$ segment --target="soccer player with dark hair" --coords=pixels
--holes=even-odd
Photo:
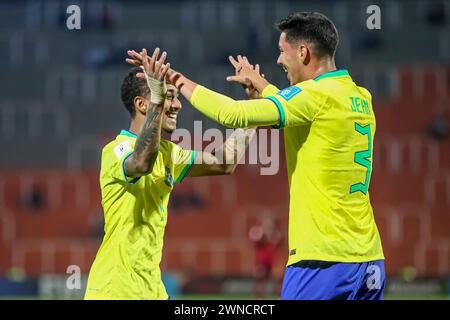
[[[236,81],[260,93],[261,98],[247,101],[237,101],[196,84],[180,73],[170,70],[170,80],[191,103],[198,110],[215,121],[229,127],[240,127],[274,125],[284,129],[285,148],[290,194],[289,225],[289,256],[283,282],[281,299],[382,299],[385,283],[384,256],[380,237],[374,218],[368,190],[372,169],[373,144],[376,126],[370,91],[355,84],[347,70],[335,68],[335,53],[338,42],[338,33],[333,23],[325,16],[319,13],[304,12],[292,14],[277,25],[280,32],[279,44],[280,54],[277,62],[286,71],[291,87],[281,90],[272,85],[254,69],[245,57],[229,58],[236,71],[236,76],[227,77],[229,81]],[[142,57],[134,51],[129,55],[134,64],[142,63]]]
[[[115,140],[105,146],[102,153],[100,181],[105,219],[105,235],[90,271],[85,299],[167,299],[168,296],[161,278],[160,263],[162,256],[164,232],[168,215],[167,208],[170,194],[174,186],[174,182],[181,182],[184,177],[231,174],[255,132],[254,129],[236,130],[215,154],[182,149],[177,145],[160,137],[163,132],[171,133],[176,129],[177,117],[181,107],[177,88],[166,84],[165,77],[170,65],[165,63],[166,55],[165,51],[160,57],[158,47],[148,60],[145,48],[140,54],[146,59],[142,69],[134,67],[124,79],[122,86],[122,102],[131,115],[131,122],[129,130],[122,130]],[[145,75],[144,80],[135,76],[143,71]]]

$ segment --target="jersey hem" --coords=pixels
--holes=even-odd
[[[317,255],[313,254],[309,255],[299,255],[301,254],[290,257],[288,260],[286,267],[301,261],[304,260],[312,260],[332,262],[345,263],[361,263],[379,260],[385,260],[384,254],[379,254],[374,256],[357,258],[343,258],[338,256],[324,255]]]
[[[144,298],[138,297],[119,297],[104,295],[89,294],[89,295],[84,297],[84,300],[169,300],[169,296],[165,297]]]

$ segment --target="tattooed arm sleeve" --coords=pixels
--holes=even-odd
[[[152,172],[157,156],[159,148],[161,133],[161,129],[163,113],[163,105],[159,105],[151,104],[149,111],[147,113],[141,132],[138,136],[135,145],[134,151],[132,155],[125,160],[124,167],[125,173],[127,176],[132,178],[146,175]]]

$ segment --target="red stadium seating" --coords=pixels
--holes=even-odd
[[[450,82],[441,80],[448,76],[440,70],[428,69],[422,70],[406,69],[399,71],[400,95],[391,101],[374,102],[377,119],[377,130],[374,154],[375,161],[370,192],[374,213],[382,238],[388,275],[400,274],[405,267],[414,266],[421,276],[450,275],[450,140],[437,141],[428,136],[427,131],[436,109],[436,104],[450,101]],[[59,169],[5,170],[0,171],[0,272],[4,273],[14,266],[23,267],[30,276],[44,272],[64,273],[68,265],[77,264],[87,273],[100,243],[94,234],[95,222],[101,220],[102,212],[97,170],[70,171]],[[180,270],[202,274],[233,274],[253,272],[253,247],[248,238],[248,231],[267,211],[278,218],[282,232],[287,235],[289,196],[284,159],[284,149],[280,148],[280,174],[272,176],[261,176],[257,165],[240,166],[233,176],[187,179],[176,187],[172,197],[195,194],[201,202],[197,207],[170,206],[162,267],[166,270]],[[39,209],[28,209],[23,202],[33,184],[41,189],[44,206]],[[286,259],[287,245],[285,240],[279,252],[281,270]]]

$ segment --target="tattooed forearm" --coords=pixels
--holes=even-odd
[[[134,153],[125,163],[125,169],[127,176],[134,177],[151,172],[157,157],[160,142],[163,111],[163,107],[158,105],[151,104],[149,111],[148,111],[140,133],[136,141]]]
[[[137,156],[145,158],[158,151],[160,139],[161,123],[161,118],[162,112],[161,108],[154,107],[147,113],[145,121],[142,127],[141,132],[137,139],[135,146],[135,152]]]

